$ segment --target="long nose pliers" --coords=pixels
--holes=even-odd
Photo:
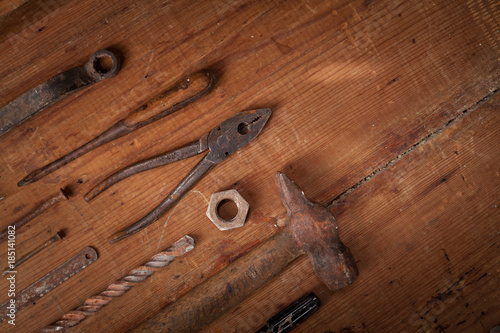
[[[223,122],[219,126],[203,136],[198,140],[187,145],[158,156],[133,164],[113,174],[98,184],[85,195],[85,200],[90,201],[105,190],[120,181],[132,175],[178,161],[204,152],[209,151],[200,161],[160,204],[144,217],[123,230],[111,236],[110,242],[113,243],[123,239],[141,230],[155,221],[175,205],[185,193],[216,165],[225,160],[229,155],[243,147],[259,135],[271,115],[271,109],[266,108],[240,112]]]

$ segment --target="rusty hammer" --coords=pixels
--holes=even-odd
[[[275,178],[281,199],[287,210],[288,224],[281,231],[247,254],[201,284],[176,302],[165,308],[133,331],[135,332],[195,332],[207,325],[243,300],[278,274],[298,256],[307,253],[317,274],[330,290],[338,290],[352,283],[358,277],[358,269],[350,251],[338,238],[338,226],[334,216],[326,207],[308,200],[301,189],[283,173],[277,172]]]

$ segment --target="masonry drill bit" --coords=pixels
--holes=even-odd
[[[168,249],[153,256],[150,261],[129,272],[129,274],[118,281],[109,285],[106,290],[95,296],[87,299],[83,304],[74,310],[63,315],[59,320],[43,329],[39,332],[44,333],[63,332],[68,328],[76,326],[87,317],[93,315],[99,311],[113,299],[121,296],[133,286],[145,280],[155,272],[165,267],[176,258],[185,254],[194,248],[194,239],[186,234]]]

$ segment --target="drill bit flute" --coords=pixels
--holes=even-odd
[[[180,239],[171,247],[165,251],[156,254],[146,263],[129,272],[129,274],[120,280],[109,285],[106,290],[95,296],[87,299],[83,304],[76,309],[65,314],[57,321],[43,329],[39,332],[45,333],[62,332],[69,328],[77,325],[87,317],[94,314],[99,311],[113,299],[121,296],[133,286],[145,280],[155,272],[165,267],[176,258],[185,254],[194,248],[194,239],[187,235]]]

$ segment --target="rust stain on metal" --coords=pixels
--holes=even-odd
[[[358,271],[350,250],[341,243],[338,237],[338,227],[334,217],[326,207],[308,200],[300,188],[283,173],[276,173],[276,181],[282,201],[288,212],[289,224],[275,235],[259,245],[255,250],[249,252],[203,283],[137,328],[134,332],[168,331],[173,332],[193,332],[199,330],[238,304],[249,295],[281,272],[299,256],[307,253],[316,273],[331,291],[346,287],[358,277]]]
[[[114,174],[102,182],[112,184],[131,175],[195,155],[205,151],[209,151],[161,203],[148,214],[138,221],[123,230],[118,232],[110,237],[110,243],[119,241],[143,229],[165,214],[170,209],[206,174],[214,167],[226,159],[231,154],[245,146],[259,135],[271,115],[271,109],[265,108],[240,112],[223,122],[209,133],[203,136],[200,140],[181,148],[132,165]],[[85,196],[88,201],[100,193],[100,189],[110,187],[99,184]]]
[[[204,135],[200,139],[180,148],[131,165],[116,172],[92,188],[84,197],[86,201],[90,201],[109,188],[120,181],[125,179],[133,175],[149,170],[166,165],[200,154],[208,149],[208,135]],[[171,195],[173,200],[178,200],[179,195],[175,193]]]
[[[35,302],[49,292],[92,263],[97,260],[98,256],[97,252],[92,247],[87,247],[81,252],[70,259],[40,279],[19,293],[17,293],[15,299],[16,311],[19,311],[30,304]],[[8,307],[10,300],[0,306],[0,323],[5,321],[9,312]],[[15,273],[11,275],[15,277]]]
[[[206,213],[207,216],[221,232],[222,231],[238,228],[243,226],[246,220],[249,209],[249,204],[236,189],[229,189],[231,190],[217,192],[212,194]],[[230,200],[236,205],[237,211],[235,216],[230,219],[225,219],[219,215],[219,205],[226,200]]]
[[[64,237],[64,233],[62,231],[58,231],[56,234],[46,241],[35,248],[20,259],[15,261],[12,268],[8,267],[3,270],[2,276],[13,270],[21,264],[23,263],[38,253],[45,248],[54,243],[60,240]]]
[[[7,238],[8,234],[8,231],[12,229],[16,231],[27,223],[37,216],[44,212],[56,203],[62,200],[68,200],[68,196],[63,189],[60,189],[57,195],[54,196],[45,201],[45,202],[36,208],[31,212],[20,219],[1,232],[0,233],[0,242]]]
[[[318,203],[308,200],[301,189],[283,173],[278,172],[274,175],[282,203],[286,207],[288,216],[288,227],[298,245],[310,258],[314,270],[330,290],[337,290],[349,285],[358,277],[359,273],[357,266],[350,250],[341,241],[338,234],[338,225],[336,219],[329,209]]]
[[[66,155],[47,165],[30,173],[16,184],[20,187],[36,181],[69,163],[70,162],[100,146],[117,139],[160,119],[181,109],[205,95],[212,89],[215,79],[213,75],[209,73],[196,73],[175,86],[149,101],[115,124],[95,138]]]
[[[204,281],[209,279],[227,266],[251,251],[261,243],[257,240],[247,243],[242,245],[233,240],[225,238],[215,246],[216,247],[209,252],[218,254],[218,259],[214,262],[201,267],[201,274],[195,274],[189,279],[185,279],[183,283],[172,293],[172,295],[166,302],[162,303],[162,308],[174,303],[176,300],[184,295]]]
[[[155,272],[165,267],[176,258],[185,254],[194,248],[194,239],[187,235],[180,239],[168,249],[153,256],[151,260],[129,272],[129,274],[121,279],[109,285],[106,290],[93,297],[89,298],[80,306],[74,310],[63,315],[59,320],[40,331],[44,333],[55,332],[63,332],[68,328],[76,326],[83,320],[89,316],[94,315],[110,302],[114,299],[123,295],[132,287],[144,281]]]
[[[92,85],[102,80],[110,78],[116,75],[120,68],[118,58],[111,51],[105,50],[99,50],[93,54],[87,63],[81,66],[66,71],[55,76],[20,96],[0,109],[0,136],[51,105],[65,97],[88,86]],[[112,63],[111,68],[104,68],[101,64],[101,60],[108,57]]]

